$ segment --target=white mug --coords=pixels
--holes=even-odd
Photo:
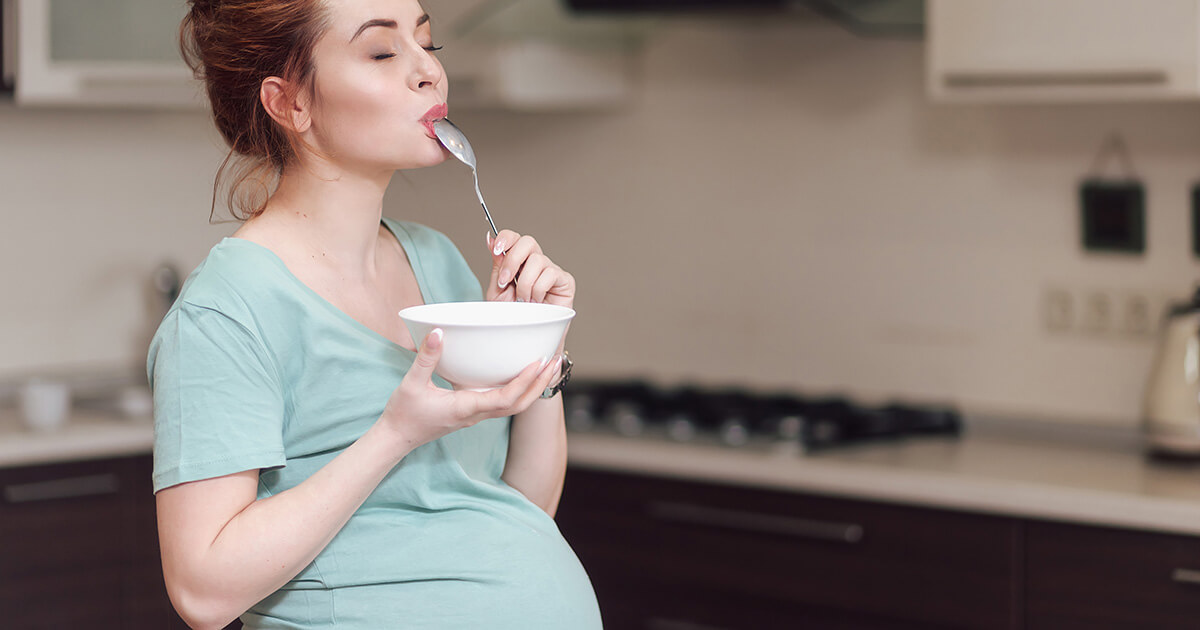
[[[19,393],[20,406],[25,424],[29,429],[40,432],[52,431],[60,428],[65,424],[70,406],[70,387],[65,383],[51,380],[31,379],[22,386]]]

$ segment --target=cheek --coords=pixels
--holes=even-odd
[[[402,116],[397,106],[398,96],[389,90],[387,82],[368,73],[346,72],[319,85],[314,111],[314,129],[325,141],[340,144],[348,142],[357,142],[384,134],[401,121]]]

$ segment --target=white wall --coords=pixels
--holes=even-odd
[[[620,112],[546,115],[456,112],[480,156],[481,185],[498,224],[538,236],[550,255],[578,276],[581,292],[570,344],[582,376],[628,376],[851,393],[868,400],[893,396],[954,401],[971,411],[1132,426],[1152,347],[1149,339],[1099,339],[1046,333],[1039,316],[1045,289],[1058,286],[1187,295],[1200,267],[1188,252],[1188,194],[1200,171],[1200,106],[1187,104],[1048,106],[932,106],[924,100],[921,42],[859,39],[823,22],[765,23],[677,22],[659,32],[643,56],[643,88],[636,102]],[[9,374],[61,366],[135,363],[145,327],[144,278],[158,261],[171,258],[190,269],[231,226],[207,226],[212,174],[222,154],[208,124],[197,115],[30,111],[0,109],[0,179],[6,221],[1,262],[0,369]],[[1078,245],[1076,187],[1106,133],[1122,132],[1148,189],[1148,253],[1140,258],[1085,255]],[[450,164],[396,178],[386,202],[387,215],[423,221],[451,235],[483,275],[485,224],[464,166]]]

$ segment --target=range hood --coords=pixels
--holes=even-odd
[[[525,111],[596,109],[618,108],[628,103],[636,87],[638,54],[657,28],[676,18],[710,15],[736,16],[787,15],[802,19],[825,15],[855,33],[866,36],[920,36],[924,30],[924,0],[444,0],[434,15],[446,20],[437,30],[450,43],[439,55],[450,74],[456,106]]]
[[[577,15],[570,12],[563,0],[450,0],[438,7],[435,19],[446,19],[443,27],[435,27],[448,44],[438,55],[451,77],[452,98],[456,107],[528,111],[552,111],[613,109],[628,104],[635,90],[637,55],[658,20],[648,16]]]
[[[921,36],[924,30],[925,0],[563,0],[572,12],[580,16],[653,15],[664,17],[681,15],[720,14],[745,15],[769,13],[791,13],[814,12],[833,19],[854,33],[866,36]]]

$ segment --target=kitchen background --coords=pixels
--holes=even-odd
[[[1200,105],[1193,103],[1103,103],[1050,105],[932,104],[926,94],[925,43],[919,38],[864,38],[812,13],[787,18],[676,18],[653,27],[636,58],[637,88],[622,106],[601,111],[529,113],[455,109],[454,68],[450,67],[452,117],[469,134],[480,160],[481,185],[499,226],[535,235],[553,258],[578,277],[580,291],[570,344],[580,377],[628,377],[849,393],[868,400],[896,397],[956,403],[968,413],[1134,427],[1153,348],[1153,332],[1123,333],[1122,304],[1136,296],[1159,310],[1168,300],[1188,297],[1200,267],[1190,249],[1189,192],[1200,176]],[[16,107],[0,103],[0,175],[5,221],[0,255],[0,377],[98,369],[137,371],[155,321],[149,278],[156,265],[170,261],[187,273],[233,225],[208,223],[213,175],[225,152],[205,112]],[[1081,249],[1077,189],[1109,133],[1123,136],[1147,191],[1147,250],[1142,256],[1088,254]],[[450,235],[485,279],[484,223],[465,166],[450,161],[437,168],[396,176],[385,203],[385,215],[424,222]],[[1047,301],[1066,293],[1082,319],[1088,294],[1112,298],[1111,331],[1050,330]]]
[[[568,469],[555,522],[588,573],[608,629],[970,628],[988,630],[1193,628],[1200,613],[1200,502],[1195,311],[1160,323],[1166,304],[1188,299],[1200,280],[1193,240],[1200,214],[1200,147],[1200,0],[803,0],[755,14],[746,5],[785,0],[713,0],[731,11],[705,17],[679,8],[692,0],[566,0],[576,4],[672,6],[673,14],[584,23],[564,18],[558,0],[426,0],[451,78],[450,110],[479,155],[482,188],[499,226],[535,235],[554,259],[577,275],[580,291],[570,342],[578,377],[566,391]],[[155,0],[0,0],[0,83],[16,88],[0,92],[0,438],[0,627],[183,628],[164,589],[151,484],[153,424],[142,376],[147,343],[165,308],[161,269],[170,264],[186,275],[235,224],[209,222],[213,178],[226,150],[201,107],[161,108],[194,100],[197,84],[180,68],[172,37],[184,3]],[[454,161],[396,177],[384,203],[387,216],[423,222],[450,235],[482,278],[488,277],[483,221],[467,168]],[[1081,243],[1080,182],[1090,177],[1139,178],[1146,186],[1144,254],[1087,252]],[[883,36],[837,9],[870,9],[929,22],[924,37],[890,20]],[[1141,397],[1154,364],[1153,427],[1140,433]],[[1123,140],[1131,167],[1102,147]]]

